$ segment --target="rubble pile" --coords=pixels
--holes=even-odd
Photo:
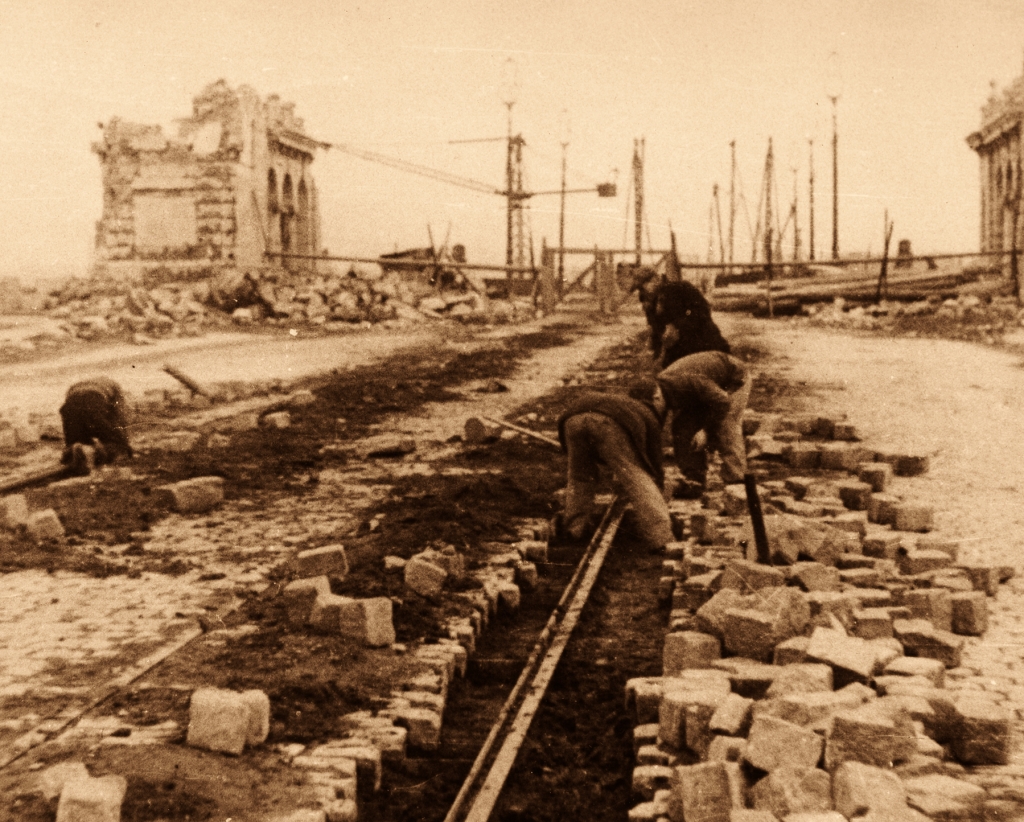
[[[744,427],[752,451],[781,462],[788,477],[760,481],[771,564],[759,564],[742,485],[705,494],[703,502],[672,502],[680,542],[669,543],[659,595],[671,608],[660,677],[631,679],[626,685],[625,703],[635,722],[633,788],[638,801],[628,816],[636,822],[712,820],[727,822],[843,822],[847,820],[910,822],[1020,818],[1013,791],[991,789],[1013,783],[1014,711],[963,660],[966,642],[986,632],[989,602],[1014,570],[966,560],[957,541],[934,534],[932,510],[892,492],[893,476],[918,476],[929,469],[927,456],[876,452],[859,442],[854,428],[843,420],[748,413]]]
[[[492,300],[467,285],[443,290],[399,273],[350,269],[345,273],[292,272],[268,268],[187,282],[168,282],[150,286],[109,279],[72,279],[48,293],[42,310],[60,322],[61,340],[93,340],[126,335],[139,344],[161,337],[198,336],[212,329],[256,323],[318,326],[328,331],[342,331],[356,326],[386,322],[410,323],[442,318],[484,318],[488,321],[512,321],[534,316],[533,303]]]
[[[966,293],[954,298],[942,299],[936,298],[906,303],[885,301],[869,305],[851,305],[839,298],[830,303],[807,304],[799,320],[815,325],[844,329],[864,330],[968,340],[990,344],[1019,344],[1024,341],[1024,310],[1012,296],[987,297]]]

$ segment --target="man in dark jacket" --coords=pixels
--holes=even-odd
[[[650,550],[660,548],[673,539],[669,510],[663,494],[664,476],[662,454],[662,429],[665,408],[624,395],[587,390],[578,394],[558,420],[559,439],[568,456],[568,471],[563,523],[570,536],[578,539],[588,534],[595,524],[595,499],[602,465],[611,471],[625,496],[630,500],[640,538]]]
[[[63,426],[65,448],[61,461],[66,464],[72,462],[74,445],[79,444],[97,447],[96,463],[112,462],[120,456],[133,457],[134,452],[128,440],[126,418],[126,405],[123,394],[118,384],[109,378],[100,377],[73,384],[68,390],[65,401],[60,410]]]
[[[698,495],[705,485],[708,465],[708,451],[717,451],[722,458],[721,479],[726,484],[742,482],[746,469],[746,454],[742,428],[742,416],[749,397],[751,382],[744,364],[737,358],[719,351],[708,351],[689,355],[678,360],[658,374],[656,379],[667,408],[672,411],[671,430],[675,457],[685,483],[676,495]],[[701,442],[696,435],[704,432],[706,442]]]
[[[641,301],[651,329],[651,345],[654,358],[661,368],[665,368],[680,358],[703,351],[720,351],[727,354],[731,352],[730,346],[713,320],[709,303],[697,287],[687,281],[673,282],[666,281],[653,286],[645,285],[641,295]]]

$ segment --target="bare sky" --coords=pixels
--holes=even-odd
[[[618,198],[569,195],[566,222],[567,245],[631,247],[630,168],[634,139],[645,138],[645,213],[651,245],[665,249],[672,226],[682,252],[707,259],[712,187],[717,182],[724,233],[729,220],[730,141],[737,141],[735,259],[749,260],[769,137],[773,140],[778,207],[788,214],[796,190],[803,254],[808,253],[808,141],[813,139],[816,257],[831,256],[832,108],[828,93],[838,93],[840,252],[882,252],[884,211],[918,254],[976,250],[979,242],[978,161],[964,140],[976,127],[992,80],[1001,88],[1022,74],[1024,62],[1024,4],[1018,0],[660,0],[522,0],[502,4],[477,0],[375,0],[371,2],[195,0],[0,0],[0,100],[3,106],[4,185],[0,194],[0,275],[53,275],[87,272],[101,205],[99,159],[89,148],[110,116],[166,126],[190,114],[193,95],[218,78],[292,101],[311,135],[504,187],[505,149],[501,141],[454,144],[450,141],[507,135],[503,87],[509,57],[518,69],[512,129],[526,140],[524,164],[527,191],[548,191],[560,188],[562,109],[570,120],[569,188],[593,187],[618,171]],[[502,263],[505,255],[505,201],[500,197],[430,180],[333,150],[320,154],[313,165],[321,199],[324,244],[332,253],[368,256],[428,243],[428,225],[436,240],[464,243],[473,262]],[[536,248],[558,242],[558,195],[532,198],[529,223]],[[838,88],[829,88],[830,64],[838,65]]]

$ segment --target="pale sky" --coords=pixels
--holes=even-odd
[[[1019,0],[633,0],[422,0],[370,2],[194,0],[0,0],[0,100],[3,112],[4,183],[0,195],[0,275],[43,276],[87,273],[101,206],[99,159],[89,148],[111,116],[166,127],[191,113],[192,97],[218,78],[292,101],[311,135],[504,188],[505,150],[503,141],[455,144],[450,141],[507,136],[503,83],[512,57],[518,80],[512,130],[525,138],[524,170],[528,192],[560,188],[562,110],[570,122],[568,187],[588,189],[618,173],[618,197],[569,194],[566,219],[567,246],[633,247],[630,168],[634,139],[645,139],[645,217],[652,246],[665,249],[672,227],[682,253],[707,259],[712,188],[717,182],[724,233],[728,231],[731,140],[737,151],[735,258],[748,261],[769,137],[774,147],[777,208],[788,214],[795,190],[804,256],[808,249],[808,141],[814,139],[815,249],[818,260],[831,256],[832,108],[828,94],[838,92],[840,253],[881,252],[885,210],[895,225],[893,240],[909,238],[916,253],[976,251],[979,243],[978,160],[964,140],[980,123],[980,109],[994,80],[1000,89],[1021,75],[1024,64],[1024,3]],[[437,242],[463,243],[470,262],[505,262],[505,199],[438,182],[332,150],[319,154],[312,169],[320,192],[324,246],[333,254],[369,256],[427,244],[429,225]],[[559,197],[533,197],[528,220],[536,250],[558,242]],[[839,88],[829,88],[830,65],[838,65]]]

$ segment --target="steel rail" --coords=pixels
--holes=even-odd
[[[444,822],[485,822],[490,816],[545,693],[562,654],[577,623],[616,534],[625,510],[625,502],[616,496],[609,505],[580,562],[540,635],[513,689],[506,700],[447,815]],[[472,797],[472,804],[463,816],[461,811]],[[500,740],[502,746],[492,758],[492,751]],[[489,770],[482,774],[489,763]]]

